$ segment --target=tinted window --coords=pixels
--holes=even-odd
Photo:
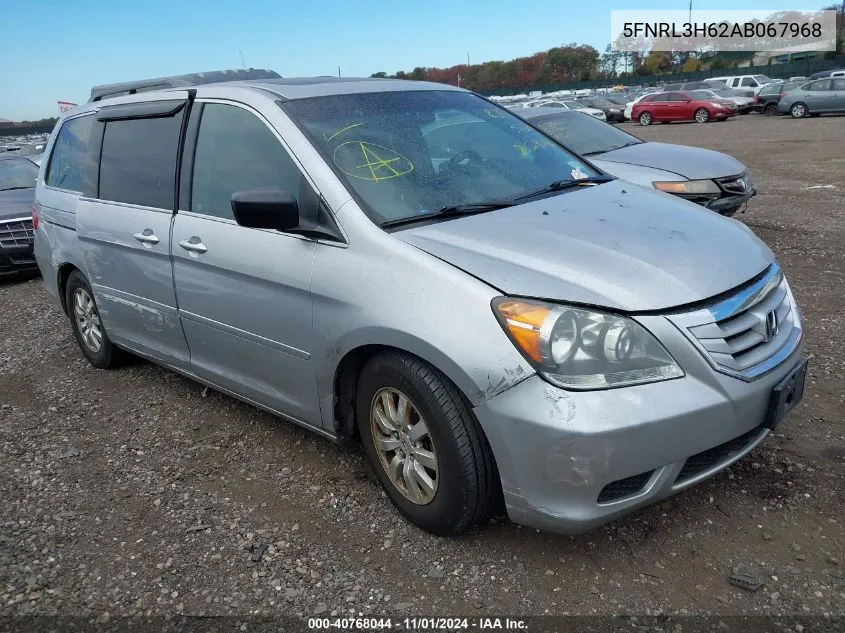
[[[832,90],[840,91],[845,89],[845,78],[837,78],[832,80]]]
[[[539,116],[531,120],[539,128],[564,145],[579,154],[586,156],[610,151],[642,142],[637,138],[615,127],[583,113],[567,112]]]
[[[106,123],[101,159],[99,199],[165,209],[173,209],[176,164],[180,127],[182,119],[181,112],[175,116],[143,119],[114,121]]]
[[[23,158],[0,158],[0,191],[29,188],[34,187],[38,173],[38,168],[34,163],[27,159]]]
[[[52,152],[46,177],[46,184],[55,187],[80,192],[84,190],[86,167],[86,155],[94,118],[92,114],[68,120],[64,123],[57,136]]]
[[[272,187],[284,189],[298,199],[302,175],[278,139],[263,121],[250,112],[240,107],[218,104],[205,104],[200,124],[194,161],[191,210],[195,212],[230,219],[234,218],[231,206],[231,197],[234,192]]]
[[[776,94],[778,90],[778,86],[766,86],[760,91],[759,95],[762,96],[774,94]]]
[[[686,97],[680,93],[669,93],[664,100],[667,101],[674,102],[685,101]]]
[[[818,81],[812,83],[807,86],[807,89],[813,91],[826,91],[830,90],[831,83],[831,79],[826,79]]]
[[[741,85],[744,87],[755,87],[758,85],[756,81],[751,77],[746,77],[742,79]]]

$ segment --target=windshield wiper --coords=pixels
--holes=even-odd
[[[381,228],[387,228],[399,226],[436,219],[443,219],[453,217],[472,215],[509,207],[515,204],[513,201],[499,201],[501,202],[471,203],[444,206],[433,213],[429,213],[386,221],[381,223]]]
[[[614,180],[612,176],[596,176],[587,178],[577,179],[558,180],[554,181],[547,186],[543,188],[524,194],[513,199],[513,202],[521,201],[549,193],[558,192],[570,188],[588,185],[600,184]]]
[[[20,190],[25,189],[29,189],[34,188],[35,184],[31,186],[17,186],[4,188],[0,189],[0,191]]]

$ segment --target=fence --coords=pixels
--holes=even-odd
[[[785,63],[743,67],[715,69],[705,71],[683,72],[644,76],[630,76],[622,78],[608,78],[586,81],[548,84],[511,88],[502,88],[477,91],[481,94],[502,96],[525,93],[533,91],[551,92],[561,90],[576,90],[602,88],[620,85],[648,85],[703,80],[718,76],[757,74],[766,75],[774,79],[781,78],[786,79],[793,76],[808,76],[816,72],[838,68],[845,68],[845,55],[838,55],[832,58],[813,58]]]

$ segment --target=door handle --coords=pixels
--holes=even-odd
[[[188,240],[183,240],[178,242],[179,246],[186,250],[190,252],[202,254],[208,251],[206,246],[202,243],[201,238],[194,236]]]
[[[158,244],[160,240],[154,233],[152,229],[146,229],[142,232],[133,234],[133,237],[138,241],[144,244],[153,245]]]

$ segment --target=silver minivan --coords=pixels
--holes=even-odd
[[[463,89],[430,83],[395,80],[314,78],[243,81],[146,92],[88,103],[62,116],[41,166],[34,211],[35,253],[47,290],[58,299],[83,354],[96,368],[114,368],[133,353],[339,442],[358,440],[390,499],[409,521],[438,534],[459,534],[502,508],[514,522],[567,534],[587,530],[700,482],[728,466],[758,445],[802,398],[806,365],[800,316],[787,282],[771,251],[744,225],[674,196],[615,179],[506,109]]]

